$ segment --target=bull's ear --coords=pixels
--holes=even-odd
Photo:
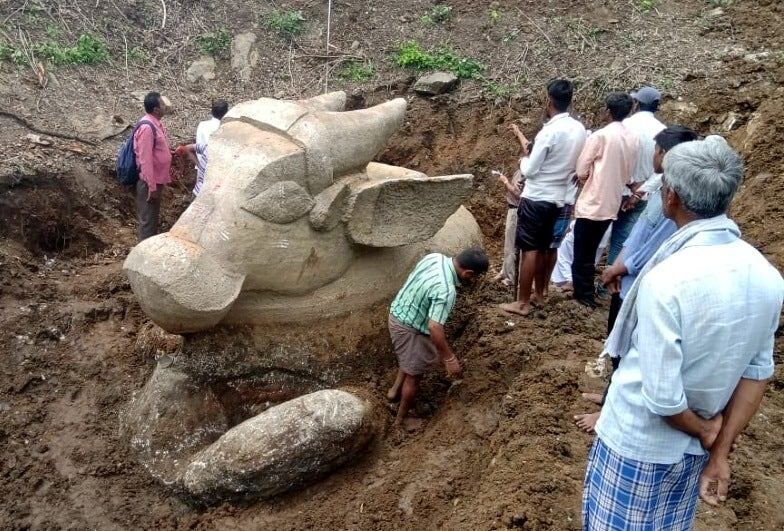
[[[308,99],[300,100],[297,102],[313,111],[342,111],[345,109],[346,101],[346,93],[343,91],[338,91],[316,96]]]
[[[375,247],[394,247],[424,241],[434,236],[468,196],[471,191],[473,176],[469,174],[432,177],[427,177],[421,174],[401,175],[401,168],[389,167],[389,177],[383,178],[383,165],[371,164],[368,168],[369,179],[351,183],[345,214],[347,234],[353,243]]]

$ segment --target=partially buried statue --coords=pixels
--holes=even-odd
[[[481,233],[472,215],[461,204],[471,190],[472,175],[429,177],[413,170],[371,162],[405,119],[406,101],[400,98],[366,109],[344,112],[345,93],[335,92],[299,102],[264,98],[235,105],[210,140],[208,167],[202,191],[169,232],[142,241],[131,252],[123,265],[144,313],[166,332],[185,335],[177,354],[158,365],[149,383],[131,405],[125,421],[133,444],[146,465],[157,478],[190,496],[208,503],[237,497],[273,495],[325,473],[356,455],[383,425],[379,409],[361,388],[329,389],[351,381],[350,354],[323,352],[306,340],[298,341],[281,331],[289,324],[316,332],[325,318],[378,310],[400,286],[413,264],[427,252],[454,254],[468,246],[481,244]],[[242,339],[218,325],[245,325]]]

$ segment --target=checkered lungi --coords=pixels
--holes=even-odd
[[[686,455],[680,462],[671,465],[640,462],[624,458],[609,448],[597,437],[590,452],[583,492],[583,529],[587,531],[675,531],[692,529],[698,500],[698,479],[708,460],[708,456]]]

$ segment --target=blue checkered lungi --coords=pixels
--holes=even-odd
[[[597,437],[590,452],[583,492],[583,529],[587,531],[675,531],[692,529],[698,500],[698,479],[708,460],[708,456],[685,455],[681,461],[672,465],[648,463],[627,459],[612,450]]]

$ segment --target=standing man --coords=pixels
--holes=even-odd
[[[635,224],[615,262],[602,272],[602,283],[612,295],[608,317],[607,335],[611,333],[623,302],[640,272],[663,243],[678,230],[673,221],[664,216],[661,195],[657,189],[652,195],[641,217]],[[652,158],[655,171],[661,174],[664,155],[676,145],[696,140],[698,136],[696,132],[686,127],[676,125],[668,127],[657,135],[655,139],[656,145],[655,152]],[[599,412],[576,415],[574,418],[578,427],[587,432],[592,432],[599,417]],[[606,398],[607,390],[602,394],[585,393],[582,397],[603,407]],[[613,371],[618,368],[619,358],[611,357]]]
[[[139,171],[139,179],[136,185],[136,198],[139,223],[139,237],[140,241],[159,233],[160,208],[163,189],[170,181],[170,170],[172,155],[166,130],[161,119],[171,111],[171,105],[168,99],[155,92],[149,92],[144,99],[145,116],[140,121],[149,122],[138,127],[133,139],[135,156]]]
[[[598,435],[589,456],[583,496],[583,521],[585,530],[645,529],[691,530],[699,494],[707,503],[715,504],[726,499],[730,476],[728,456],[733,441],[757,411],[768,380],[774,373],[773,346],[784,294],[784,280],[759,252],[740,239],[739,229],[725,214],[742,178],[742,159],[722,142],[687,142],[672,149],[665,157],[662,193],[663,211],[679,228],[649,261],[627,295],[604,351],[621,359],[596,428]]]
[[[457,376],[461,370],[460,363],[447,341],[444,326],[455,304],[457,287],[464,283],[469,283],[486,272],[489,266],[488,258],[482,250],[474,248],[462,251],[457,257],[453,258],[437,253],[426,255],[416,266],[391,304],[389,319],[389,329],[394,351],[398,360],[399,368],[395,382],[388,392],[386,397],[391,401],[400,400],[395,425],[402,426],[419,390],[419,383],[423,374],[440,361],[451,376]],[[406,422],[409,427],[416,427],[418,419],[410,419]]]
[[[584,186],[575,206],[574,249],[572,272],[575,299],[582,304],[592,308],[596,307],[594,294],[595,254],[605,232],[616,217],[621,205],[623,191],[630,182],[638,152],[638,139],[636,134],[623,125],[622,121],[629,115],[633,104],[631,96],[624,93],[611,93],[606,99],[606,113],[610,124],[590,135],[577,162],[577,177]]]
[[[573,86],[568,80],[555,80],[548,83],[545,115],[548,119],[536,137],[531,151],[530,143],[514,124],[512,128],[523,147],[524,156],[519,166],[525,182],[518,210],[518,223],[516,235],[516,248],[520,253],[517,298],[515,302],[502,304],[501,308],[506,312],[526,316],[531,312],[531,304],[543,304],[548,271],[547,254],[553,240],[554,228],[567,193],[567,184],[574,178],[577,158],[585,142],[586,133],[583,125],[568,114],[573,95]],[[535,282],[536,291],[532,299],[532,288]]]
[[[655,148],[654,137],[665,129],[665,125],[656,118],[654,114],[658,111],[661,95],[654,87],[646,86],[631,94],[636,112],[622,122],[629,129],[638,135],[639,145],[637,161],[632,177],[632,185],[628,188],[624,189],[623,200],[616,220],[612,223],[610,246],[607,263],[611,266],[615,261],[632,228],[645,208],[645,194],[642,185],[651,180],[655,172],[652,162]]]
[[[219,128],[221,120],[228,111],[229,107],[228,103],[224,100],[217,100],[212,104],[211,113],[212,117],[210,119],[200,122],[197,127],[195,144],[187,146],[187,154],[192,160],[195,156],[195,165],[197,172],[197,177],[193,192],[194,196],[198,196],[203,186],[207,163],[207,147],[210,137]]]

